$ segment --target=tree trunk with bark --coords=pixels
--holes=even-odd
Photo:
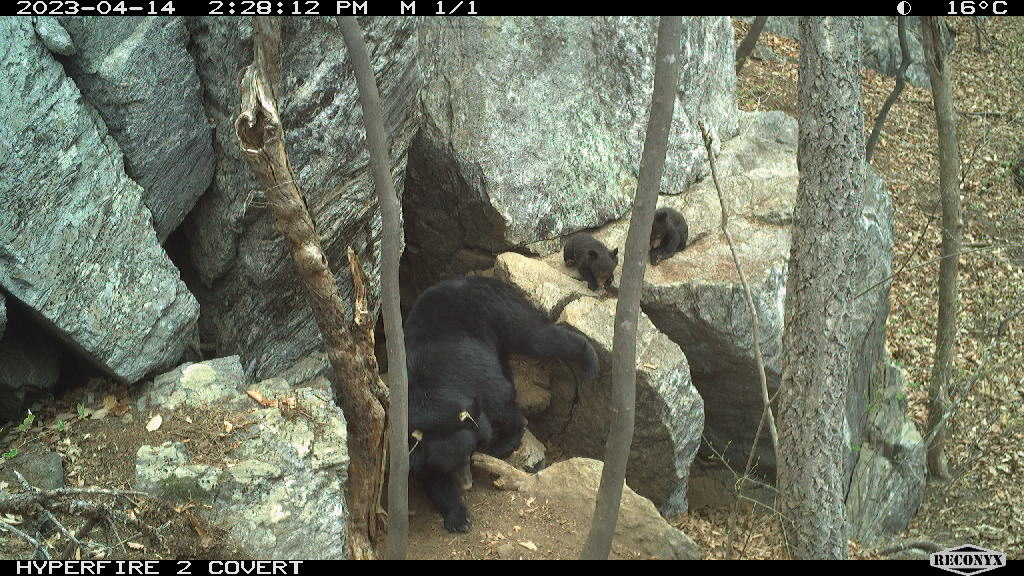
[[[280,73],[280,30],[277,18],[257,17],[253,21],[254,62],[244,71],[241,83],[241,112],[235,123],[236,136],[243,154],[256,174],[275,219],[275,227],[287,242],[314,316],[323,338],[326,352],[333,369],[332,384],[336,398],[346,417],[350,460],[346,493],[348,508],[348,546],[350,557],[356,559],[373,559],[382,533],[381,515],[378,510],[383,479],[383,443],[388,392],[379,378],[373,344],[373,322],[366,303],[364,274],[354,251],[348,247],[348,259],[354,287],[353,311],[350,319],[339,292],[314,224],[290,167],[285,150],[284,133],[278,110],[277,90]]]
[[[942,236],[939,275],[939,308],[935,339],[936,347],[929,393],[928,429],[935,433],[926,453],[929,474],[947,479],[949,475],[945,452],[945,414],[948,407],[948,389],[953,369],[954,351],[958,326],[958,279],[959,257],[962,241],[961,202],[959,193],[960,167],[957,130],[949,67],[941,35],[941,19],[937,17],[921,17],[922,40],[926,64],[932,88],[938,135],[940,178],[940,194],[942,209]]]
[[[681,17],[660,17],[657,41],[654,85],[651,109],[641,161],[640,171],[627,238],[614,324],[612,376],[612,418],[600,484],[596,498],[595,515],[581,555],[581,559],[607,559],[615,531],[634,427],[636,362],[636,334],[644,272],[649,248],[649,240],[662,177],[679,78],[679,50],[682,27]]]
[[[798,108],[800,112],[798,161],[800,178],[794,216],[785,305],[784,355],[778,419],[778,501],[787,538],[793,557],[838,559],[847,557],[847,531],[844,498],[844,464],[850,449],[844,439],[846,426],[845,414],[851,351],[852,263],[860,237],[859,221],[863,205],[864,121],[861,105],[860,48],[861,24],[859,17],[800,17],[800,50]]]

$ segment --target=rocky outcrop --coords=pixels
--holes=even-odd
[[[232,126],[239,106],[238,74],[252,59],[251,27],[248,18],[190,18],[191,48],[205,91],[205,109],[214,124],[214,150],[218,167],[213,182],[186,223],[192,259],[202,286],[195,288],[204,310],[202,333],[204,341],[224,353],[239,353],[249,376],[273,376],[320,348],[320,338],[286,246],[273,226],[273,220],[249,166],[241,156]],[[351,301],[351,281],[344,253],[349,245],[357,252],[368,279],[367,293],[374,309],[379,288],[380,238],[381,224],[366,153],[364,128],[354,79],[344,43],[334,19],[283,19],[282,116],[289,159],[336,275],[343,300]],[[381,96],[391,153],[390,162],[397,192],[402,194],[407,148],[418,123],[417,97],[420,79],[415,60],[414,19],[377,17],[361,19]]]
[[[214,165],[210,127],[201,101],[201,88],[193,60],[187,51],[188,33],[182,17],[130,17],[61,17],[61,23],[70,35],[77,50],[77,54],[64,60],[67,71],[89,103],[94,106],[124,154],[125,172],[143,188],[143,200],[152,213],[153,226],[161,243],[180,225],[212,180]]]
[[[656,327],[681,347],[689,361],[693,382],[705,402],[704,456],[724,455],[738,469],[745,468],[762,410],[749,313],[727,244],[721,235],[719,201],[712,182],[703,180],[678,197],[661,196],[659,205],[677,208],[688,219],[692,244],[684,251],[646,271],[642,307]],[[853,352],[847,406],[850,449],[846,472],[848,483],[855,475],[860,491],[852,491],[847,509],[858,524],[852,530],[865,540],[890,526],[907,525],[923,495],[923,457],[921,441],[907,415],[899,369],[891,366],[884,344],[889,290],[884,280],[891,273],[893,240],[891,205],[883,181],[867,166],[865,176],[862,239],[854,262],[856,299],[852,311]],[[781,378],[783,316],[792,213],[799,176],[796,163],[796,121],[780,113],[744,114],[739,136],[725,143],[717,163],[720,182],[730,204],[730,230],[737,248],[739,260],[751,288],[760,324],[760,340],[770,395],[777,390]],[[775,478],[775,460],[767,432],[762,432],[754,462],[766,478]],[[624,245],[626,221],[611,224],[594,235],[611,247]]]
[[[5,212],[0,219],[0,286],[30,309],[72,347],[122,381],[135,382],[148,373],[172,366],[194,338],[199,306],[179,278],[179,274],[157,241],[140,187],[125,174],[120,150],[103,122],[84,101],[77,88],[36,35],[30,19],[0,18],[0,34],[6,46],[0,54],[0,204]]]
[[[408,244],[406,275],[420,290],[445,275],[490,267],[495,253],[599,225],[622,216],[631,207],[652,91],[656,20],[647,17],[543,18],[426,19],[419,28],[424,79],[422,127],[410,149],[407,193],[403,203]],[[736,131],[735,80],[731,29],[726,18],[686,17],[680,49],[682,57],[679,100],[673,124],[663,186],[666,193],[677,193],[708,171],[695,121],[706,118],[715,133],[727,137]],[[432,269],[417,268],[421,261],[442,263]]]
[[[615,301],[611,299],[600,300],[589,295],[586,284],[569,276],[561,261],[544,262],[513,253],[498,256],[494,272],[495,276],[518,287],[531,301],[548,314],[587,336],[597,352],[601,369],[599,378],[585,382],[574,372],[556,362],[546,363],[551,379],[540,381],[540,385],[550,386],[548,404],[544,410],[529,416],[531,429],[541,438],[556,443],[569,454],[603,459],[611,415],[610,374]],[[642,312],[638,328],[636,370],[637,402],[634,438],[626,479],[640,494],[651,499],[667,516],[682,513],[687,509],[686,492],[690,466],[697,449],[704,424],[702,400],[691,383],[689,366],[679,347],[658,331]]]
[[[69,34],[54,17],[46,16],[33,16],[34,30],[47,49],[57,55],[68,56],[74,55],[76,51],[74,44]]]
[[[345,420],[329,389],[291,388],[283,379],[270,379],[249,386],[237,356],[184,366],[157,378],[143,393],[138,403],[139,411],[158,411],[166,414],[180,408],[214,406],[230,415],[244,416],[245,427],[234,437],[238,444],[220,461],[212,463],[192,463],[189,446],[176,442],[142,446],[137,453],[135,488],[174,502],[192,501],[204,504],[196,509],[211,522],[225,526],[232,541],[254,556],[270,559],[336,559],[345,557],[346,508],[344,494],[348,463]],[[259,404],[245,392],[253,391],[263,401]]]
[[[583,458],[574,458],[556,463],[534,475],[525,474],[498,460],[477,456],[473,465],[482,467],[496,475],[495,486],[501,489],[519,492],[525,498],[534,498],[541,502],[552,503],[574,510],[593,510],[603,465],[600,461]],[[648,499],[634,492],[628,482],[623,488],[622,498],[612,544],[614,554],[620,558],[645,559],[701,559],[700,550],[690,538],[666,522]]]

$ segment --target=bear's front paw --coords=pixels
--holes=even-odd
[[[450,512],[445,518],[444,523],[445,528],[450,532],[455,533],[465,533],[469,531],[472,525],[468,517],[468,514],[466,510],[458,510]]]

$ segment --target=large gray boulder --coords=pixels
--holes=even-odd
[[[238,74],[252,60],[251,23],[245,18],[200,18],[187,21],[192,40],[191,49],[205,89],[205,110],[213,122],[217,169],[210,189],[202,198],[186,223],[193,263],[203,286],[195,289],[204,309],[202,332],[204,341],[222,352],[240,354],[248,375],[259,377],[272,376],[319,349],[320,338],[285,243],[273,227],[273,219],[250,168],[240,154],[232,125],[239,111]],[[342,298],[350,303],[352,290],[345,253],[348,246],[353,246],[367,275],[370,306],[375,310],[379,284],[381,221],[368,164],[361,110],[347,51],[334,19],[283,19],[282,115],[289,158],[335,273]],[[382,100],[391,152],[390,162],[398,194],[402,193],[407,149],[419,119],[416,98],[421,81],[415,61],[414,20],[405,18],[361,18]]]
[[[721,454],[740,470],[745,466],[762,410],[750,317],[727,243],[721,235],[719,201],[711,179],[696,184],[681,196],[659,198],[659,205],[674,207],[687,217],[692,242],[686,250],[646,271],[642,307],[655,326],[681,347],[688,359],[694,383],[705,402],[704,456]],[[847,263],[855,269],[857,298],[852,311],[853,354],[847,405],[850,451],[845,474],[848,482],[856,471],[861,490],[848,503],[856,534],[868,540],[880,527],[907,526],[923,493],[923,458],[921,439],[908,419],[899,369],[891,366],[884,344],[889,292],[884,280],[892,272],[893,236],[891,205],[883,181],[866,166],[861,244],[855,261]],[[796,163],[796,122],[783,113],[743,114],[739,136],[725,143],[717,161],[720,182],[730,205],[730,230],[755,303],[760,325],[760,340],[770,394],[775,394],[781,378],[783,316],[792,213],[799,176]],[[775,459],[765,430],[755,451],[757,468],[769,479],[775,476]],[[626,223],[620,221],[595,234],[611,247],[624,245]],[[884,485],[884,499],[877,490]]]
[[[0,53],[0,206],[0,285],[50,325],[64,341],[121,381],[134,382],[151,372],[172,366],[194,339],[198,305],[183,283],[177,270],[159,244],[151,223],[151,213],[142,200],[142,189],[124,173],[121,152],[102,120],[84,101],[78,89],[36,35],[30,19],[1,18],[0,31],[5,47]]]
[[[599,225],[622,216],[630,207],[636,183],[651,97],[657,19],[646,17],[606,17],[584,18],[525,17],[513,18],[427,19],[420,24],[420,55],[424,76],[422,127],[411,148],[404,210],[411,278],[420,290],[445,275],[490,267],[495,253]],[[680,49],[682,66],[663,187],[666,193],[677,193],[707,172],[696,121],[705,118],[714,132],[724,137],[734,135],[737,121],[732,31],[727,18],[686,17]],[[417,268],[420,260],[441,266]]]
[[[86,99],[94,106],[124,154],[125,171],[144,189],[143,198],[153,215],[153,226],[161,243],[179,226],[212,180],[214,165],[210,128],[201,100],[201,88],[193,60],[187,51],[188,33],[182,17],[153,16],[137,18],[78,16],[61,18],[60,22],[73,40],[77,54],[64,60],[66,69]]]
[[[218,461],[193,464],[187,445],[175,442],[142,446],[137,452],[135,488],[174,502],[202,502],[198,510],[210,522],[227,527],[227,536],[249,554],[267,559],[337,559],[345,557],[347,510],[344,495],[348,464],[345,420],[326,385],[293,389],[284,380],[275,378],[249,385],[237,356],[202,363],[188,364],[158,378],[144,389],[137,406],[142,414],[160,414],[165,421],[179,409],[214,408],[225,413],[225,421],[246,421],[244,428],[236,431],[235,441],[241,441]],[[246,391],[256,392],[265,404],[257,403]]]
[[[570,277],[560,262],[547,262],[512,253],[504,253],[497,258],[494,275],[518,288],[535,304],[549,315],[587,336],[597,352],[601,369],[599,377],[587,382],[558,363],[549,363],[551,378],[539,384],[550,386],[550,401],[543,411],[529,416],[530,428],[541,438],[555,443],[570,454],[603,459],[611,416],[611,367],[615,300],[594,298],[586,289],[586,284]],[[688,362],[679,347],[658,331],[642,312],[638,326],[636,366],[637,406],[634,437],[627,473],[627,482],[639,493],[653,501],[665,515],[674,515],[686,512],[689,469],[698,447],[704,423],[703,402],[691,383]]]

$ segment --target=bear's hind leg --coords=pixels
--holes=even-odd
[[[597,376],[598,368],[598,361],[596,353],[586,337],[573,331],[567,327],[555,324],[549,324],[531,332],[525,343],[525,348],[521,353],[540,358],[554,358],[577,363],[583,371],[585,378],[589,380]]]

